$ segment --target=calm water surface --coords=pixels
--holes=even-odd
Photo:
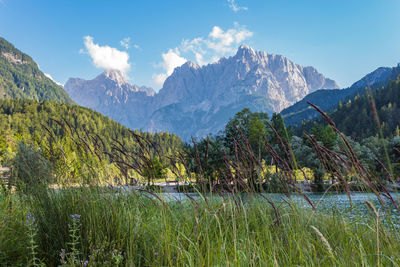
[[[328,214],[334,214],[341,215],[353,221],[358,221],[364,224],[371,212],[366,205],[365,201],[371,201],[382,216],[381,219],[385,221],[390,220],[395,224],[400,226],[400,213],[388,199],[381,197],[385,203],[382,207],[376,195],[372,193],[358,193],[351,193],[350,195],[351,203],[346,193],[332,193],[328,194],[314,193],[308,193],[306,194],[318,211],[324,212]],[[285,194],[272,193],[270,194],[263,194],[264,198],[258,194],[241,194],[242,201],[255,200],[265,201],[265,196],[272,200],[278,206],[283,205],[287,205],[284,200],[287,200],[302,208],[311,209],[310,204],[301,195],[293,194],[288,198]],[[190,199],[187,195],[199,201],[202,197],[195,193],[186,194],[182,193],[162,193],[158,196],[167,201],[187,201]],[[213,195],[205,195],[204,197],[210,198],[214,201],[221,201],[225,198],[221,196]],[[394,199],[398,199],[397,194],[393,192],[392,196]]]

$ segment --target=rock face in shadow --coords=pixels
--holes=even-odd
[[[79,104],[92,108],[134,129],[141,129],[154,132],[159,131],[169,131],[181,136],[186,140],[192,136],[197,137],[203,137],[210,133],[215,133],[223,129],[227,121],[237,112],[246,107],[253,111],[270,113],[278,112],[303,99],[306,95],[321,89],[335,89],[339,88],[335,81],[326,78],[313,67],[303,67],[294,63],[282,56],[254,50],[246,45],[241,45],[234,56],[227,58],[221,58],[218,62],[202,66],[192,62],[188,62],[175,69],[171,76],[167,78],[163,86],[156,95],[152,89],[134,86],[126,82],[123,77],[114,71],[108,71],[89,81],[78,79],[69,79],[65,87],[71,98]]]

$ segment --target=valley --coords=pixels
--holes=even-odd
[[[351,2],[297,2],[228,0],[191,2],[167,1],[95,1],[21,1],[0,0],[0,266],[386,266],[400,266],[400,85],[399,40],[396,34],[400,5],[393,1],[379,2],[367,0],[361,5]]]

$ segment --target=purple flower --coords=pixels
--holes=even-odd
[[[82,215],[76,214],[72,215],[71,214],[72,219],[79,219],[81,216]]]
[[[35,222],[35,218],[34,217],[30,212],[27,216],[27,218],[26,223],[28,224],[32,224]]]
[[[60,253],[59,254],[60,258],[60,262],[63,264],[67,263],[66,262],[65,260],[66,254],[65,249],[61,249]]]
[[[37,226],[36,221],[34,217],[31,213],[29,213],[26,218],[26,225],[31,227],[32,225],[35,229]]]

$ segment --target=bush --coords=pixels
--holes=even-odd
[[[35,149],[31,146],[21,141],[18,145],[16,155],[13,161],[13,168],[11,176],[11,182],[16,186],[19,191],[26,193],[30,192],[36,188],[46,186],[51,179],[52,175],[51,165],[42,155],[41,151]]]

